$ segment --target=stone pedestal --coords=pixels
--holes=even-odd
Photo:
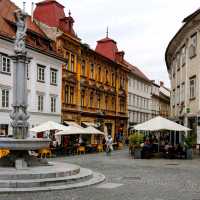
[[[27,162],[23,159],[16,159],[15,162],[15,167],[17,170],[26,169],[27,167]]]

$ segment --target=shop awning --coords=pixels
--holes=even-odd
[[[79,124],[73,121],[64,121],[65,124],[77,127],[82,128]]]

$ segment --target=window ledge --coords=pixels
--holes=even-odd
[[[1,71],[0,73],[2,74],[11,76],[11,72],[7,72]]]
[[[196,99],[196,97],[192,97],[194,98],[190,98],[189,100],[192,101]]]
[[[196,52],[194,55],[190,56],[190,59],[192,59],[196,57],[197,56]]]
[[[45,81],[40,80],[36,80],[38,81],[36,82],[45,83]]]
[[[50,83],[50,85],[55,86],[57,86],[57,83]]]

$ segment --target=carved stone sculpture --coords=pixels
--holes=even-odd
[[[25,41],[27,28],[26,21],[27,14],[23,11],[19,9],[20,10],[16,10],[15,13],[17,29],[15,43],[14,49],[16,54],[24,54],[26,53],[25,48]]]

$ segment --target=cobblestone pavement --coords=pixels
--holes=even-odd
[[[200,159],[188,160],[167,160],[161,159],[139,160],[134,160],[128,156],[127,150],[123,150],[119,151],[115,151],[109,158],[104,153],[66,157],[55,158],[51,161],[57,160],[79,165],[102,173],[107,176],[105,182],[95,186],[67,191],[55,191],[38,193],[6,194],[0,195],[0,200],[200,200]]]

